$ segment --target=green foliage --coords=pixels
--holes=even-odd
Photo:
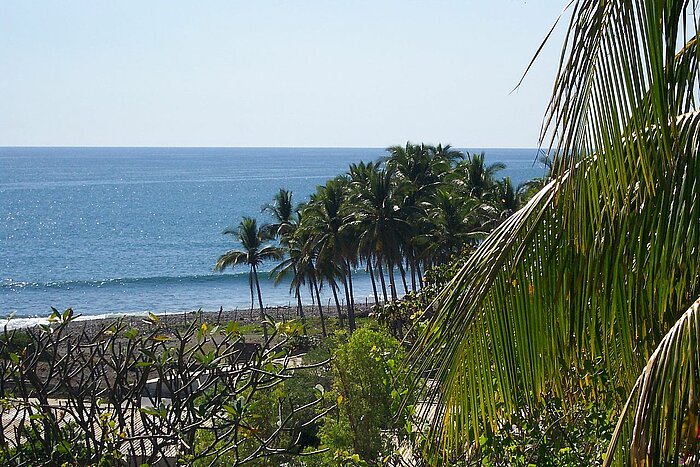
[[[564,410],[562,400],[550,395],[533,408],[517,411],[509,421],[505,421],[495,430],[485,430],[480,439],[480,456],[482,465],[489,467],[512,466],[574,467],[584,465],[594,466],[602,464],[615,424],[616,406],[610,403],[593,401]]]
[[[389,330],[395,338],[408,342],[415,342],[426,325],[428,320],[432,315],[432,306],[439,293],[456,274],[466,261],[473,248],[469,246],[464,246],[459,254],[453,254],[448,262],[435,265],[426,271],[424,279],[424,287],[418,292],[410,292],[401,299],[373,307],[372,314],[377,317],[378,322]]]
[[[0,465],[112,465],[132,462],[134,457],[151,463],[174,454],[182,465],[268,465],[261,458],[284,458],[295,454],[308,445],[315,445],[315,423],[325,386],[330,387],[329,372],[322,363],[305,365],[290,354],[290,338],[300,333],[298,322],[269,323],[272,333],[269,341],[261,346],[247,344],[234,323],[224,327],[211,325],[196,318],[186,329],[170,328],[157,315],[149,314],[139,330],[122,320],[108,323],[94,332],[71,333],[72,311],[51,315],[50,324],[26,330],[26,334],[35,352],[5,352],[8,358],[1,360],[0,385],[4,390],[0,405],[0,431],[5,434],[0,445]],[[6,349],[10,340],[0,341],[0,350]]]
[[[688,28],[688,18],[698,18],[698,3],[685,0],[635,0],[616,2],[573,0],[558,73],[542,131],[557,166],[548,181],[527,204],[498,226],[479,246],[440,296],[439,304],[411,359],[424,372],[431,372],[436,383],[428,389],[419,381],[414,388],[432,393],[436,401],[430,438],[436,455],[467,450],[480,440],[485,428],[524,410],[532,410],[553,394],[569,411],[582,404],[576,397],[570,400],[571,368],[581,371],[589,359],[601,358],[615,386],[629,395],[619,424],[605,462],[617,465],[679,465],[688,448],[697,453],[698,387],[700,380],[698,341],[700,337],[700,196],[700,112],[697,107],[700,64],[697,27]]]
[[[22,330],[14,330],[10,331],[6,331],[0,335],[0,358],[5,359],[12,358],[13,355],[17,356],[23,353],[30,352],[33,350],[33,342],[30,336]]]
[[[6,446],[0,447],[0,465],[49,465],[72,466],[105,467],[123,464],[124,458],[114,441],[119,435],[114,422],[106,417],[102,418],[102,427],[104,435],[105,449],[101,459],[93,463],[89,462],[90,454],[86,447],[85,435],[75,423],[69,422],[54,430],[56,436],[49,450],[43,441],[45,437],[41,422],[42,416],[38,415],[32,420],[37,423],[19,428],[24,441],[11,449]]]
[[[332,391],[326,397],[335,399],[338,409],[334,416],[328,416],[319,431],[320,447],[329,450],[314,460],[322,465],[375,465],[384,457],[392,454],[394,449],[390,440],[382,434],[383,430],[394,430],[398,424],[395,418],[397,406],[396,401],[401,391],[396,389],[401,378],[398,368],[403,356],[403,351],[397,340],[384,331],[361,327],[347,338],[342,334],[337,337],[340,342],[334,352],[332,361],[333,375]]]

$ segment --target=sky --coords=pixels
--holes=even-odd
[[[565,0],[280,0],[214,1],[148,0],[73,0],[51,1],[3,0],[0,4],[0,146],[148,146],[383,147],[408,141],[450,144],[459,147],[536,147],[546,104],[554,81],[565,24],[560,26],[520,88],[513,90],[545,35],[564,8]]]

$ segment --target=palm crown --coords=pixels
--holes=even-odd
[[[259,306],[263,323],[265,322],[264,310],[258,275],[258,266],[267,260],[278,260],[282,258],[282,251],[273,245],[265,244],[269,237],[265,232],[266,228],[258,228],[256,220],[245,216],[236,229],[225,229],[223,233],[231,236],[241,245],[242,249],[231,249],[219,257],[215,265],[215,270],[222,271],[227,268],[243,264],[250,266],[249,281],[251,293],[251,300],[253,300],[254,286],[257,291]],[[267,341],[267,327],[263,324],[264,335]]]

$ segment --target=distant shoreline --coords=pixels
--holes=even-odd
[[[223,324],[234,321],[242,325],[257,324],[261,322],[259,308],[240,308],[217,311],[194,311],[154,313],[166,327],[175,327],[189,324],[196,320],[210,324]],[[73,329],[83,329],[89,333],[95,333],[106,324],[112,323],[121,319],[133,327],[142,328],[149,326],[144,320],[148,317],[148,312],[139,313],[84,315],[77,315],[69,327]],[[7,327],[7,331],[30,328],[49,323],[48,317],[15,317],[7,319],[0,323],[1,328]],[[270,306],[265,308],[265,313],[275,321],[300,320],[297,307],[283,306]],[[303,305],[305,318],[316,318],[320,316],[317,305]],[[334,305],[330,307],[323,305],[324,318],[337,318],[337,309]],[[355,305],[357,314],[368,314],[374,304],[373,302],[367,305],[358,303]],[[343,304],[341,308],[345,317],[346,308]]]

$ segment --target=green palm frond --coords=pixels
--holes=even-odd
[[[557,162],[552,180],[484,241],[437,300],[437,311],[416,349],[412,362],[424,358],[416,370],[431,371],[438,385],[424,387],[426,401],[435,403],[429,450],[440,459],[472,448],[484,427],[495,428],[523,403],[531,406],[549,392],[568,400],[573,374],[587,373],[591,361],[603,360],[609,379],[622,391],[631,393],[649,358],[682,313],[700,293],[700,116],[693,104],[699,90],[695,27],[683,28],[685,20],[695,17],[694,4],[687,1],[613,1],[581,0],[574,3],[560,70],[544,126]],[[665,459],[679,460],[673,423],[679,423],[693,410],[649,404],[645,421],[636,419],[630,430],[619,430],[622,453],[614,457],[617,464],[629,463],[628,452],[641,446],[631,435],[650,419],[655,427],[646,431],[643,446],[663,446]],[[678,346],[678,360],[666,360],[671,375],[691,355]],[[649,386],[649,397],[660,398],[668,386]],[[693,387],[700,385],[700,373],[691,374]]]
[[[242,264],[248,264],[248,255],[246,252],[238,250],[230,250],[225,253],[219,257],[215,265],[215,271],[222,271],[227,268],[236,266]]]
[[[270,245],[266,245],[258,251],[257,258],[258,256],[259,263],[270,260],[278,260],[282,259],[284,255],[282,250],[275,246]]]
[[[274,222],[261,227],[262,236],[266,239],[271,239],[276,237],[280,238],[280,242],[283,244],[289,241],[289,239],[298,225],[298,207],[294,208],[292,199],[293,199],[292,191],[281,189],[273,196],[273,202],[267,204],[262,207],[262,211],[270,214],[273,218]]]
[[[609,448],[604,466],[612,465],[617,444],[630,418],[633,419],[632,443],[630,447],[631,463],[635,465],[678,465],[682,460],[685,465],[696,465],[700,460],[699,442],[700,428],[700,395],[698,388],[700,369],[700,296],[668,332],[650,358],[634,387],[620,419]]]

